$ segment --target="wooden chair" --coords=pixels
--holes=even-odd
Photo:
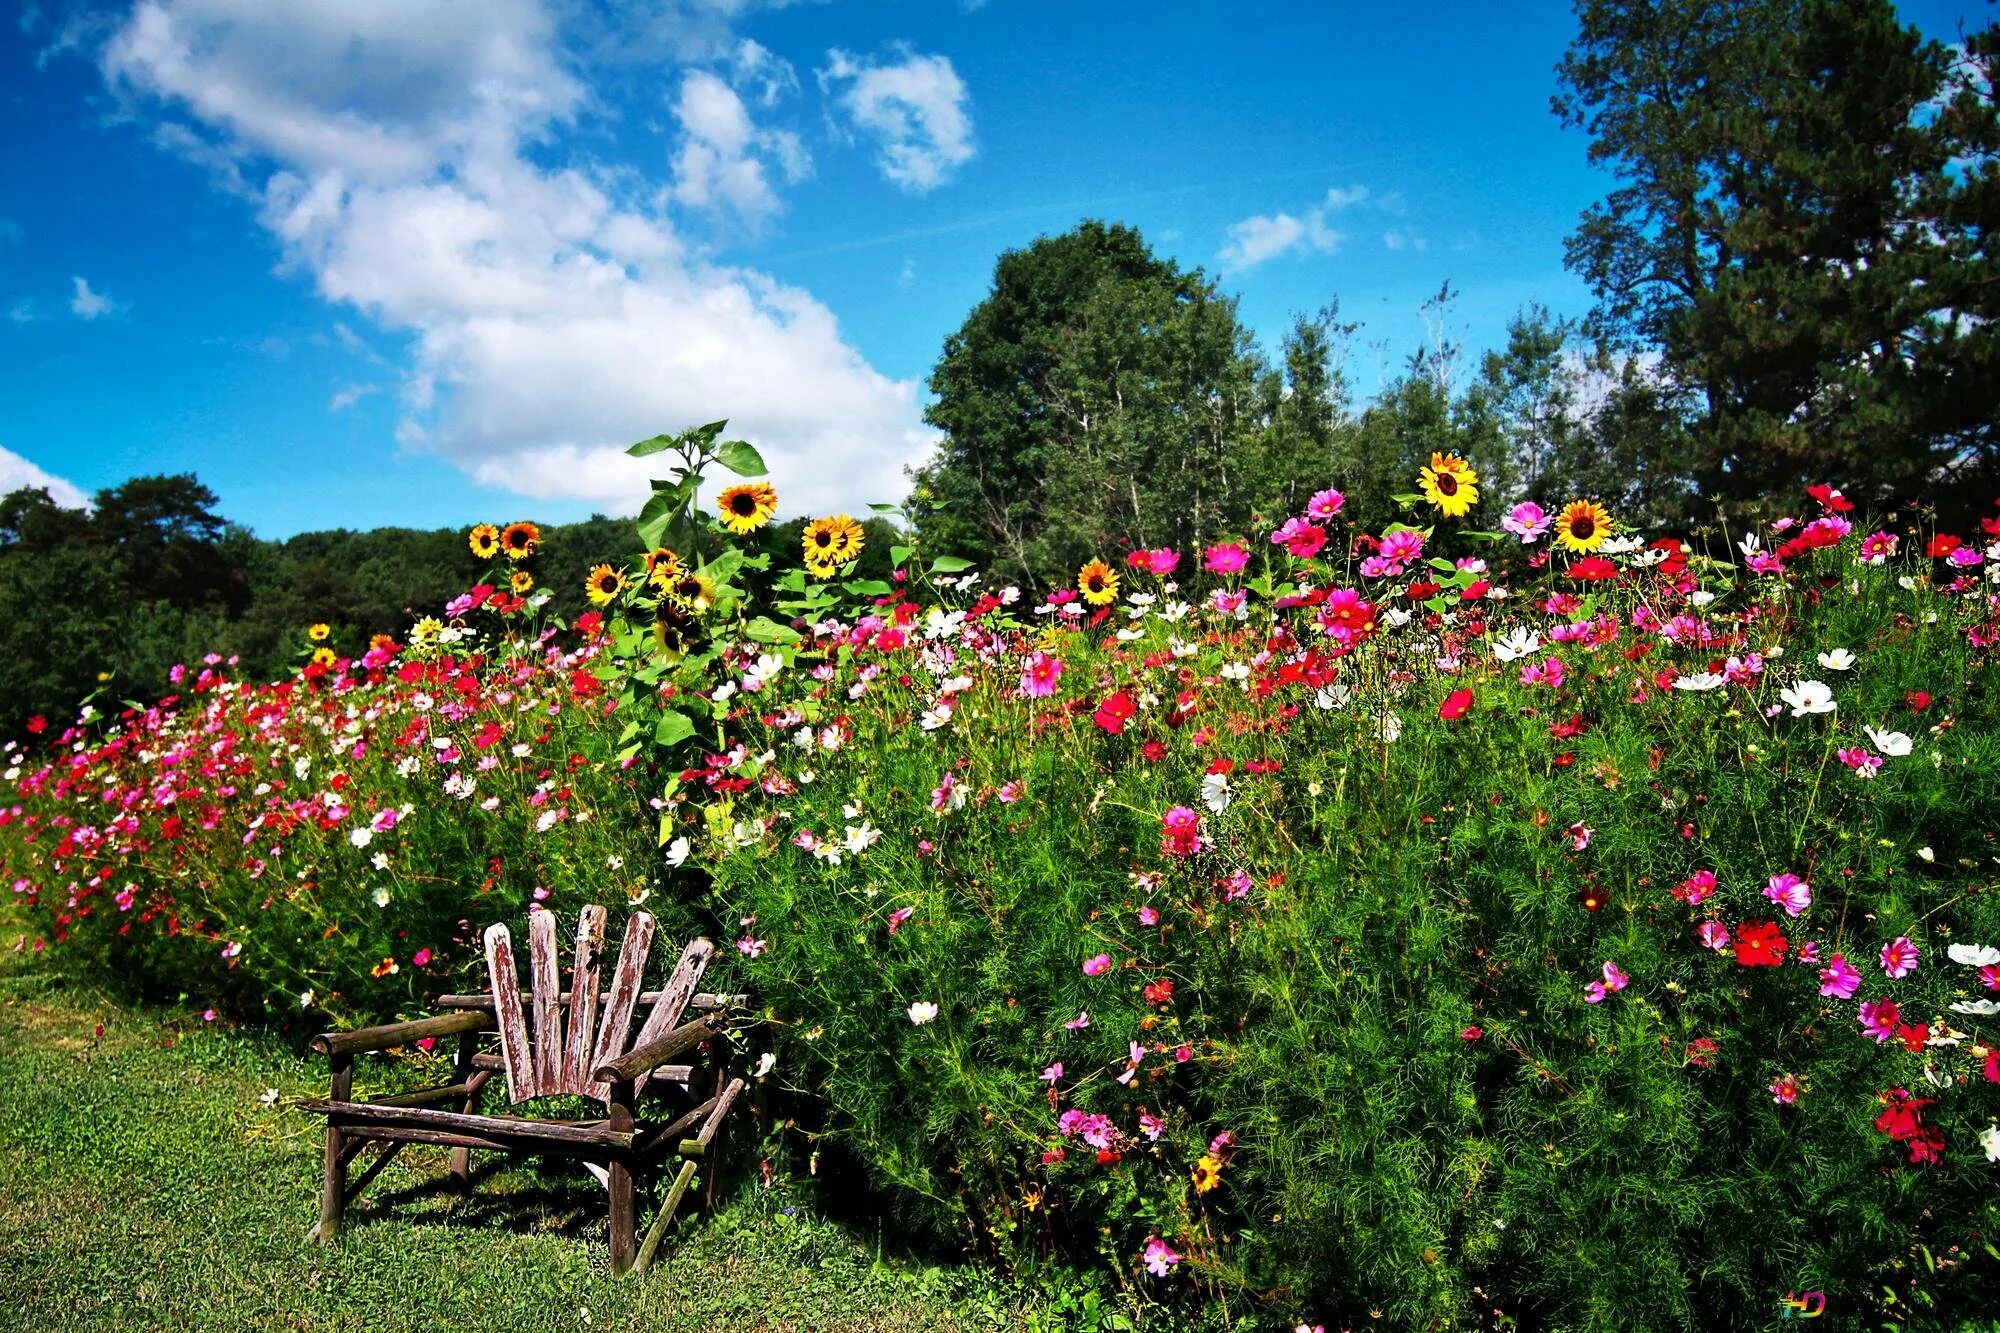
[[[507,926],[495,924],[483,936],[490,992],[439,997],[440,1016],[315,1037],[310,1045],[331,1060],[329,1099],[304,1103],[300,1109],[327,1116],[321,1217],[307,1238],[329,1244],[339,1236],[344,1210],[408,1142],[449,1146],[454,1180],[468,1185],[471,1150],[560,1155],[582,1160],[608,1189],[612,1270],[645,1272],[728,1112],[743,1089],[742,1078],[728,1078],[726,1059],[714,1059],[713,1093],[698,1101],[693,1065],[672,1063],[728,1031],[745,997],[697,993],[696,987],[714,949],[707,939],[689,942],[661,991],[641,992],[642,978],[656,925],[648,913],[632,914],[608,990],[598,989],[606,910],[592,905],[581,912],[570,987],[561,987],[554,916],[539,908],[530,915],[531,988],[521,990]],[[459,1043],[450,1084],[360,1103],[350,1097],[356,1054],[455,1036]],[[482,1098],[494,1072],[504,1072],[510,1107],[559,1093],[594,1100],[607,1108],[601,1119],[536,1119],[481,1113]],[[636,1249],[635,1176],[674,1156],[681,1162],[643,1241]],[[347,1169],[367,1143],[381,1143],[380,1152],[350,1184]],[[487,1033],[497,1033],[497,1054],[480,1049]],[[630,1030],[640,1006],[650,1006],[636,1036]],[[641,1097],[651,1087],[665,1093],[642,1108]]]

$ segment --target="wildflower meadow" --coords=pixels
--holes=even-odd
[[[1692,1327],[1761,1326],[1797,1291],[1872,1317],[1990,1314],[2000,1152],[2000,745],[1992,663],[2000,630],[2000,510],[1966,533],[1936,531],[1919,509],[1863,515],[1830,483],[1784,498],[1753,528],[1638,532],[1594,499],[1487,511],[1473,464],[1435,454],[1388,526],[1353,525],[1335,488],[1200,547],[1106,549],[1039,597],[905,537],[884,580],[853,574],[873,531],[846,514],[814,516],[789,563],[742,544],[785,508],[758,455],[716,425],[634,447],[679,461],[639,519],[640,545],[589,572],[587,615],[558,619],[534,581],[535,524],[478,525],[465,538],[464,592],[396,635],[350,644],[308,621],[284,680],[244,680],[219,658],[180,665],[158,703],[36,718],[4,757],[0,865],[24,926],[10,947],[60,957],[137,996],[182,997],[207,1019],[302,1031],[422,1013],[430,995],[480,986],[480,930],[593,902],[728,942],[715,970],[753,998],[759,1170],[863,1180],[904,1227],[1023,1274],[1082,1269],[1137,1311],[1273,1327],[1629,1326],[1631,1310]]]

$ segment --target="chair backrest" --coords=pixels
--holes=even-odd
[[[602,906],[588,906],[580,914],[570,989],[564,998],[553,914],[537,907],[529,918],[531,986],[524,996],[506,925],[494,924],[484,934],[484,949],[511,1103],[564,1092],[607,1101],[610,1087],[594,1079],[594,1069],[673,1030],[691,999],[714,948],[707,939],[689,942],[635,1037],[630,1029],[642,996],[643,974],[656,927],[651,915],[638,911],[631,915],[599,1017],[601,955],[607,916]]]

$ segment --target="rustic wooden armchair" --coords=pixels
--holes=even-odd
[[[633,913],[607,990],[600,991],[599,966],[607,913],[594,905],[581,912],[570,986],[561,987],[554,916],[539,908],[530,915],[531,988],[521,990],[507,926],[494,924],[483,937],[490,992],[439,997],[437,1016],[354,1031],[323,1033],[310,1044],[331,1060],[331,1095],[300,1108],[327,1117],[321,1214],[308,1238],[329,1244],[339,1236],[344,1210],[409,1142],[449,1146],[453,1179],[465,1186],[472,1150],[567,1156],[584,1162],[609,1191],[610,1263],[614,1272],[646,1271],[744,1083],[730,1077],[718,1037],[729,1031],[745,997],[700,993],[695,990],[714,948],[705,938],[687,944],[662,991],[640,991],[656,923],[647,913]],[[351,1099],[355,1055],[455,1036],[459,1043],[450,1084],[362,1103]],[[482,1113],[481,1102],[494,1073],[503,1072],[510,1106],[564,1093],[604,1103],[604,1116],[584,1119],[537,1119]],[[641,1244],[636,1244],[635,1177],[674,1157],[681,1162]],[[713,1052],[711,1094],[700,1096],[693,1063],[670,1063],[706,1046]],[[347,1180],[348,1167],[370,1142],[382,1148],[355,1180]],[[497,1034],[497,1053],[481,1050],[488,1034]],[[635,1013],[648,1005],[643,1024],[631,1034]]]

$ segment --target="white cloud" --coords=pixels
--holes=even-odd
[[[7,314],[10,321],[17,325],[25,325],[36,322],[40,317],[36,303],[32,297],[24,297],[13,303],[9,308]]]
[[[69,303],[69,308],[74,315],[87,321],[119,313],[124,309],[123,305],[113,300],[108,294],[94,291],[83,276],[73,276],[74,293]]]
[[[698,209],[733,212],[746,222],[758,223],[776,214],[782,206],[766,175],[766,160],[775,165],[787,182],[796,182],[807,173],[811,164],[795,133],[757,129],[736,90],[712,73],[698,69],[684,76],[674,112],[685,134],[674,160],[674,195],[680,202]]]
[[[0,495],[19,489],[36,487],[45,488],[56,501],[67,508],[87,507],[88,497],[85,492],[67,479],[51,474],[27,459],[0,446]]]
[[[1427,239],[1392,229],[1383,234],[1382,239],[1384,246],[1391,251],[1400,251],[1408,249],[1418,252],[1426,252],[1428,245]]]
[[[350,407],[368,397],[383,391],[383,385],[368,383],[350,383],[344,385],[330,397],[327,408],[329,413],[337,413]]]
[[[1366,185],[1330,188],[1320,203],[1297,216],[1287,212],[1251,216],[1229,226],[1226,241],[1217,256],[1223,271],[1237,274],[1284,254],[1309,252],[1333,253],[1344,243],[1345,235],[1329,226],[1327,220],[1332,214],[1366,201],[1371,193]]]
[[[846,507],[903,494],[902,467],[930,447],[913,383],[882,376],[845,340],[832,313],[805,291],[703,256],[680,237],[658,193],[627,171],[582,159],[559,137],[593,106],[563,52],[552,15],[534,0],[439,0],[416,11],[398,0],[144,0],[104,52],[106,74],[132,97],[180,108],[201,141],[226,145],[258,193],[258,217],[326,301],[353,307],[410,342],[399,392],[398,440],[443,456],[482,483],[540,498],[572,498],[628,514],[643,500],[652,465],[622,455],[630,440],[722,417],[765,452],[789,513]],[[740,97],[712,75],[679,86],[690,139],[762,155],[784,171],[783,155],[750,122]],[[729,205],[761,199],[718,156],[706,187]],[[771,63],[718,40],[701,58],[747,60],[752,79],[777,77]],[[676,8],[707,24],[751,0],[692,0]],[[658,8],[632,7],[651,26]]]
[[[754,90],[759,104],[767,108],[775,106],[783,99],[800,92],[800,84],[793,65],[753,40],[746,38],[739,43],[730,63],[732,83],[739,89]]]
[[[899,62],[882,64],[836,49],[828,52],[826,67],[819,71],[819,83],[856,132],[876,142],[878,167],[887,179],[908,192],[921,193],[938,187],[975,155],[968,91],[948,58],[901,50]]]

